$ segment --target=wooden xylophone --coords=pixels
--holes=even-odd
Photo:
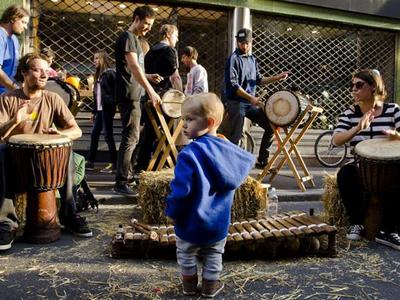
[[[310,254],[327,255],[332,256],[336,254],[336,228],[323,222],[320,218],[303,213],[288,215],[283,214],[268,218],[258,219],[248,219],[230,224],[225,251],[226,255],[231,256],[243,256],[243,250],[253,254],[258,254],[275,257],[275,256],[286,253],[293,254]],[[130,226],[126,226],[124,235],[114,235],[112,242],[112,254],[114,257],[127,256],[134,256],[138,257],[149,256],[158,256],[157,252],[174,254],[176,238],[173,225],[165,225],[153,226],[141,223],[134,219],[131,219]]]

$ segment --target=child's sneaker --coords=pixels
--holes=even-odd
[[[350,240],[357,241],[362,239],[362,234],[364,230],[364,226],[362,225],[350,225],[348,229],[347,234],[346,236],[348,240]]]
[[[382,231],[379,231],[375,238],[375,240],[376,242],[393,248],[393,249],[400,250],[400,237],[398,233],[394,232],[390,233],[386,233]]]
[[[188,295],[195,295],[197,292],[198,278],[197,274],[189,276],[182,275],[183,290],[183,294]]]
[[[217,294],[223,290],[224,286],[224,284],[219,280],[208,280],[203,278],[202,285],[201,295],[206,298],[214,298]]]

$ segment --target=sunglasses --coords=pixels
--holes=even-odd
[[[355,83],[351,83],[350,87],[352,90],[354,86],[357,90],[364,88],[362,87],[367,83],[365,82],[359,81]]]

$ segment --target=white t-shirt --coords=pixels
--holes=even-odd
[[[187,75],[187,83],[185,89],[185,95],[191,95],[200,93],[204,92],[208,92],[208,78],[206,69],[202,66],[198,64],[196,65],[190,69],[190,71]]]

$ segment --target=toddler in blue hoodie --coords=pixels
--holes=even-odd
[[[227,140],[217,136],[217,130],[222,121],[224,109],[221,100],[213,93],[202,93],[188,97],[182,106],[182,117],[184,121],[183,132],[186,137],[194,140],[179,153],[173,181],[171,183],[171,192],[167,198],[166,215],[173,220],[177,239],[177,261],[181,269],[183,285],[183,293],[187,295],[196,295],[198,282],[197,267],[197,256],[201,257],[203,263],[201,296],[212,298],[220,292],[224,286],[219,279],[222,268],[222,259],[230,222],[230,215],[235,189],[239,187],[247,176],[254,164],[255,159],[253,155],[245,151]]]

